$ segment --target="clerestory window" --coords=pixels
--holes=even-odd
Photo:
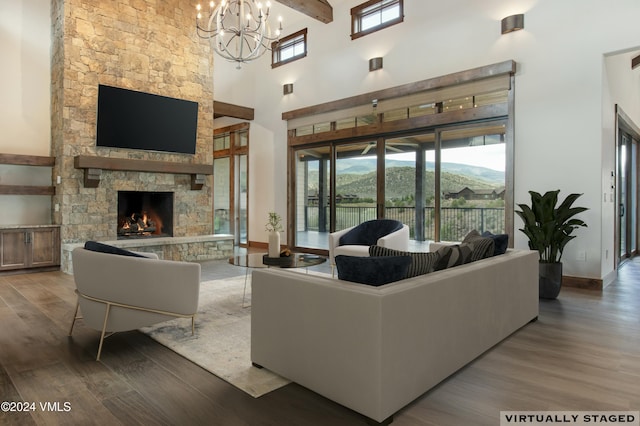
[[[403,0],[370,0],[351,9],[352,23],[352,31],[351,36],[352,40],[393,25],[402,22],[404,17],[403,8]]]
[[[307,30],[306,28],[295,33],[280,39],[279,42],[274,42],[272,45],[272,68],[277,67],[304,57],[307,55]]]

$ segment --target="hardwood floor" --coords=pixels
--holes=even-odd
[[[73,278],[60,272],[0,276],[0,401],[25,401],[37,404],[33,412],[0,412],[0,425],[91,425],[349,425],[366,424],[363,417],[294,383],[255,400],[137,331],[113,335],[106,341],[101,362],[94,361],[99,335],[79,322],[72,338],[67,337],[75,302]],[[602,292],[564,288],[556,301],[540,301],[540,320],[526,326],[395,415],[394,425],[497,425],[500,410],[640,410],[640,259],[623,265],[616,281]],[[230,266],[223,261],[203,262],[203,280],[243,273],[241,269]],[[48,404],[59,411],[44,411],[39,404]]]

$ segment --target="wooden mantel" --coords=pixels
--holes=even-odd
[[[98,187],[101,175],[103,170],[148,172],[178,174],[191,174],[191,189],[195,190],[199,190],[203,187],[205,176],[213,174],[213,166],[206,164],[181,163],[165,161],[143,160],[101,157],[93,156],[76,156],[74,159],[74,167],[77,169],[84,169],[84,186],[92,188]]]

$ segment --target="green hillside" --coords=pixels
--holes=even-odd
[[[341,173],[337,175],[336,192],[340,195],[354,195],[361,199],[376,199],[376,172],[370,172],[365,174],[349,173]],[[411,167],[389,167],[386,172],[386,194],[388,199],[403,199],[413,197],[415,193],[415,169]],[[465,187],[476,189],[495,189],[499,186],[480,179],[474,179],[467,176],[443,171],[441,180],[442,192],[458,191]],[[434,171],[425,171],[425,194],[427,199],[434,196],[435,175]],[[310,171],[309,176],[309,182],[317,182],[317,172]],[[312,191],[317,189],[317,185],[309,184]]]

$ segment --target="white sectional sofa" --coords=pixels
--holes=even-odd
[[[533,251],[508,250],[506,254],[376,287],[348,282],[332,278],[277,269],[254,270],[252,277],[251,357],[253,362],[378,422],[385,423],[392,421],[394,414],[415,399],[538,316],[538,253]]]

